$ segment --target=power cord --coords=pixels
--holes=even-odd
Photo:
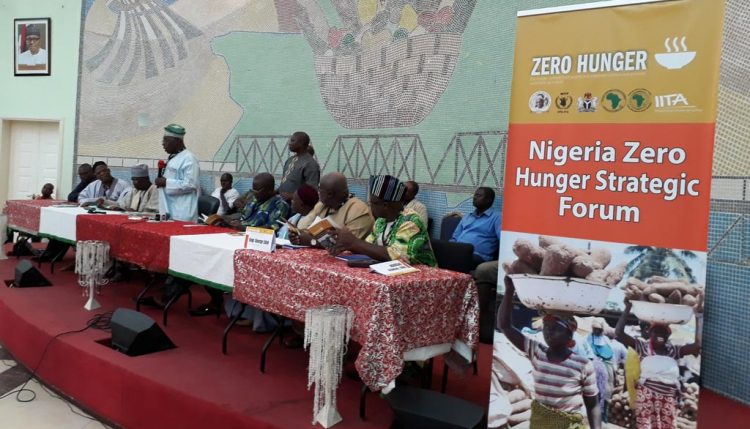
[[[107,330],[111,329],[111,319],[113,312],[110,311],[105,313],[97,314],[86,322],[86,326],[81,329],[68,331],[60,333],[51,338],[46,345],[38,361],[32,370],[29,376],[19,388],[6,393],[0,396],[0,400],[15,394],[17,402],[26,403],[31,402],[36,399],[36,393],[32,390],[26,388],[27,384],[33,379],[47,352],[51,344],[57,339],[65,335],[83,332],[91,328],[99,330]],[[31,396],[27,398],[21,398],[22,392],[28,392]]]

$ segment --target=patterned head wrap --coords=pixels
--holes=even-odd
[[[406,189],[404,184],[395,177],[388,175],[380,175],[376,176],[370,176],[369,185],[370,194],[389,202],[401,201]]]

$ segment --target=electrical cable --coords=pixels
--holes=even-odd
[[[26,388],[27,384],[33,379],[43,360],[51,344],[57,339],[65,335],[83,332],[91,328],[99,330],[107,330],[111,329],[111,323],[112,311],[108,312],[97,314],[87,321],[86,326],[82,329],[67,331],[58,334],[51,338],[46,344],[38,361],[32,370],[29,376],[19,388],[8,392],[0,396],[0,400],[15,394],[17,402],[25,403],[32,402],[36,397],[36,393],[32,390]],[[28,392],[31,396],[27,398],[21,398],[22,392]]]

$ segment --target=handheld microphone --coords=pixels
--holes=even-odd
[[[158,163],[158,170],[157,177],[163,177],[164,170],[166,167],[166,162],[163,160],[159,160]]]

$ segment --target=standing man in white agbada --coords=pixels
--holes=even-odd
[[[155,181],[155,185],[165,193],[166,210],[173,219],[191,222],[196,221],[198,212],[197,204],[199,192],[199,178],[200,172],[198,159],[192,153],[186,149],[183,138],[186,132],[183,126],[171,124],[165,127],[165,133],[162,144],[166,152],[170,154],[162,177],[158,177]]]

